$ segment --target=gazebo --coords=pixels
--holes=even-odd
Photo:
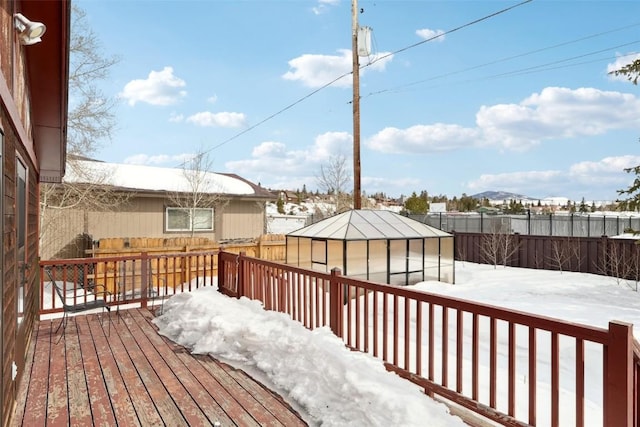
[[[454,237],[450,234],[410,218],[385,210],[352,210],[331,217],[287,234],[286,239],[286,264],[328,272],[338,266],[344,275],[382,283],[398,285],[408,285],[427,280],[436,280],[454,284]]]

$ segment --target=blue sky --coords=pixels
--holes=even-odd
[[[371,56],[360,58],[361,162],[362,189],[368,194],[381,191],[392,197],[426,190],[430,195],[467,196],[489,190],[509,191],[537,198],[560,196],[576,200],[615,200],[618,189],[627,188],[634,178],[622,169],[640,164],[640,89],[622,78],[614,79],[606,72],[640,57],[640,1],[555,1],[534,0],[488,18],[520,1],[445,1],[359,0],[358,24],[372,28]],[[330,164],[332,156],[344,155],[352,167],[351,1],[347,0],[230,1],[79,1],[106,54],[122,58],[101,87],[107,95],[117,97],[117,131],[94,157],[104,161],[179,167],[187,154],[207,150],[216,172],[232,172],[268,188],[316,190],[321,166]],[[346,77],[324,87],[341,75]]]

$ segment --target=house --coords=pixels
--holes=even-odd
[[[197,237],[219,242],[256,238],[266,233],[266,203],[275,201],[276,197],[269,191],[234,174],[187,170],[183,168],[168,168],[139,165],[109,163],[70,156],[64,181],[65,185],[87,192],[85,202],[65,209],[45,208],[42,223],[42,259],[80,257],[85,256],[85,250],[91,248],[91,244],[105,238],[154,238]],[[65,191],[63,186],[59,191]]]
[[[0,205],[2,226],[1,243],[2,250],[1,295],[2,314],[0,346],[2,353],[0,400],[0,417],[4,426],[9,424],[19,384],[23,375],[25,358],[39,307],[38,302],[39,283],[38,279],[39,225],[38,198],[40,182],[59,182],[65,172],[69,55],[70,2],[66,0],[52,1],[29,1],[7,0],[0,3],[0,97],[2,105],[0,112],[0,140],[2,161],[0,165],[2,177]]]

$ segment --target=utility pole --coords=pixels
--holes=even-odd
[[[357,0],[352,0],[352,47],[353,69],[353,98],[352,102],[353,106],[353,160],[354,186],[353,195],[354,209],[358,210],[361,209],[361,185],[360,178],[361,174],[360,155],[360,110],[359,79],[358,32],[359,28],[358,23],[358,7]]]

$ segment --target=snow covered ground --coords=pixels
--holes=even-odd
[[[208,353],[250,373],[276,391],[301,412],[310,425],[335,426],[462,426],[461,419],[448,414],[445,406],[430,399],[414,385],[386,371],[382,362],[369,355],[350,351],[326,327],[310,331],[284,314],[264,311],[259,302],[246,299],[235,300],[221,295],[212,287],[174,296],[164,303],[164,313],[155,320],[161,333],[197,353]],[[605,328],[610,320],[619,320],[640,325],[640,294],[635,291],[635,283],[628,283],[611,278],[587,274],[497,267],[459,262],[456,266],[456,285],[433,282],[422,282],[413,287],[426,291]],[[601,386],[587,388],[585,400],[587,426],[602,426]],[[601,355],[597,348],[587,348],[586,384],[599,384],[602,378]],[[570,384],[561,384],[561,425],[573,425],[572,389]],[[546,425],[549,411],[544,399],[539,399],[539,425]],[[517,414],[523,415],[527,404],[526,394],[518,393]],[[561,366],[572,365],[565,358],[572,359],[572,354],[563,350],[561,354]],[[518,390],[527,386],[524,376],[518,384]],[[640,329],[634,332],[639,337]]]

